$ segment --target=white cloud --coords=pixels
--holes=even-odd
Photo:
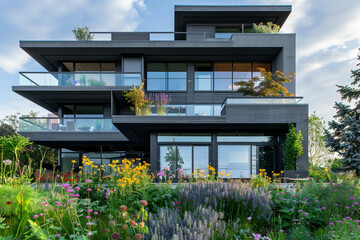
[[[15,114],[18,112],[21,114],[28,114],[31,110],[37,112],[39,112],[39,116],[46,116],[51,113],[28,100],[22,97],[18,96],[16,96],[14,100],[10,101],[9,101],[5,104],[0,104],[0,110],[1,108],[0,114],[0,118],[4,118],[6,116],[10,115]]]
[[[0,3],[0,21],[11,33],[2,36],[0,40],[0,69],[9,73],[14,73],[23,67],[30,59],[18,46],[18,40],[73,40],[73,38],[71,30],[76,26],[88,25],[92,31],[133,31],[137,28],[141,21],[139,10],[147,9],[143,0],[105,0],[101,1],[81,0],[35,0],[33,1],[23,1],[19,4]]]

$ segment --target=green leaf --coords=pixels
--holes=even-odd
[[[29,222],[31,229],[32,233],[31,235],[26,237],[25,239],[30,239],[36,237],[36,238],[41,240],[45,240],[49,239],[49,236],[46,235],[41,228],[37,223],[30,220],[27,221]]]

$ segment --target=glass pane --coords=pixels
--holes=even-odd
[[[250,178],[250,146],[232,145],[218,145],[218,171],[220,172],[224,171],[229,174],[230,171],[232,171],[231,176],[233,178]]]
[[[147,81],[147,90],[152,91],[164,91],[166,90],[165,79],[166,78],[158,79],[154,79],[148,78]]]
[[[165,63],[148,63],[147,66],[147,78],[164,78],[166,77],[165,68]]]
[[[162,169],[164,167],[168,167],[173,174],[176,174],[176,146],[160,146],[160,169]]]
[[[177,159],[178,157],[178,162],[177,169],[183,169],[185,175],[191,175],[192,171],[192,147],[190,146],[178,146],[178,154]]]
[[[115,63],[101,63],[101,71],[115,71]]]
[[[213,72],[195,72],[195,90],[198,91],[209,91],[213,89],[212,85],[213,79]]]
[[[250,62],[246,63],[239,63],[235,62],[233,66],[233,78],[241,78],[250,79],[251,77],[251,64]]]
[[[74,63],[72,62],[63,62],[63,72],[73,72],[74,70]]]
[[[84,115],[84,114],[89,115],[103,115],[104,111],[104,107],[100,105],[77,105],[76,108],[76,114],[79,115],[79,114]]]
[[[162,133],[164,134],[159,133],[158,136],[158,142],[211,142],[211,138],[210,134],[206,134],[200,135],[202,134],[197,135],[185,134],[182,135],[178,134],[168,134]]]
[[[197,72],[201,71],[202,72],[212,72],[213,70],[213,64],[211,63],[199,63],[195,64],[195,71]]]
[[[242,31],[240,27],[216,27],[215,32],[218,33],[241,33],[241,31]]]
[[[207,176],[208,172],[207,166],[209,165],[209,147],[207,146],[194,146],[194,171],[198,169],[196,168],[200,168],[197,170],[201,170],[205,171],[205,176]]]
[[[215,77],[214,84],[214,90],[217,91],[232,91],[232,81],[231,77],[230,79],[216,79]]]
[[[217,141],[220,142],[271,142],[272,137],[268,136],[217,136]]]
[[[260,72],[258,68],[264,68],[267,72],[271,71],[271,63],[254,62],[253,65],[253,77],[260,76]]]
[[[205,105],[195,105],[194,108],[194,116],[213,116],[213,106]]]
[[[274,147],[263,146],[259,146],[259,153],[258,151],[259,157],[259,169],[266,169],[266,171],[269,175],[272,171],[275,171],[274,166]]]
[[[170,91],[186,91],[186,79],[173,79],[169,78],[168,89]]]
[[[214,78],[232,78],[232,63],[215,63],[214,66]]]
[[[75,71],[100,71],[100,63],[75,63]]]
[[[169,72],[168,75],[169,78],[187,78],[187,73],[185,72]]]
[[[171,72],[187,72],[187,64],[185,63],[168,63],[168,71]]]

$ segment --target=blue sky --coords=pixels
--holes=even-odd
[[[293,5],[293,11],[281,31],[285,33],[292,32],[297,33],[297,69],[296,73],[297,89],[297,96],[303,96],[305,102],[310,104],[310,112],[315,111],[327,120],[331,120],[334,114],[333,105],[339,98],[335,84],[350,84],[350,70],[355,68],[358,51],[360,44],[360,0],[344,0],[340,1],[326,0],[185,0],[101,0],[15,0],[10,1],[2,0],[0,6],[0,78],[2,82],[0,90],[0,117],[18,112],[25,114],[32,110],[40,111],[43,116],[48,112],[11,91],[11,86],[18,84],[18,71],[43,71],[44,69],[19,48],[19,40],[69,40],[73,39],[71,30],[76,26],[88,25],[92,31],[173,31],[173,5]]]

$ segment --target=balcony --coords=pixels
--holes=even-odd
[[[140,86],[142,82],[142,78],[140,73],[128,73],[100,72],[102,73],[96,72],[19,72],[19,85],[22,86],[70,86],[68,87],[79,86],[91,87],[98,86],[116,86],[125,87]]]
[[[19,131],[22,132],[116,132],[120,131],[112,124],[112,119],[108,118],[73,118],[41,117],[20,117],[19,126]]]

